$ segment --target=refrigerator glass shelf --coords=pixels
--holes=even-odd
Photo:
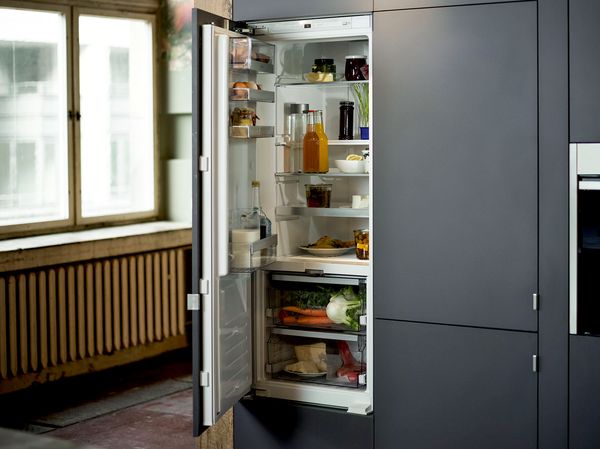
[[[346,173],[330,171],[330,172],[321,174],[309,173],[275,173],[276,181],[280,182],[284,182],[291,179],[305,179],[313,177],[317,177],[324,180],[330,179],[347,178],[364,178],[369,176],[369,173]]]
[[[229,126],[230,132],[229,134],[231,138],[239,138],[243,139],[258,138],[268,138],[274,136],[274,126]]]
[[[274,103],[274,92],[269,91],[246,88],[231,88],[229,91],[229,100],[233,102],[241,102],[254,101],[259,102]]]
[[[271,328],[271,334],[288,335],[303,337],[318,338],[332,340],[358,341],[359,337],[366,337],[366,332],[364,329],[360,331],[344,330],[339,328],[331,329],[324,327],[319,327],[315,326],[311,327],[305,326],[302,327],[277,324]],[[271,313],[278,313],[275,311],[271,310]]]
[[[282,79],[274,86],[283,88],[288,87],[308,87],[315,88],[313,87],[324,88],[348,88],[356,84],[367,84],[370,82],[368,80],[358,81],[343,81],[321,82],[315,82],[313,83],[298,79]]]
[[[329,217],[336,218],[369,218],[369,209],[367,208],[354,209],[350,207],[315,208],[313,207],[310,208],[305,206],[276,206],[276,214],[278,217],[295,216]]]
[[[356,139],[358,140],[329,140],[328,142],[328,146],[369,146],[370,144],[369,140],[360,140]]]

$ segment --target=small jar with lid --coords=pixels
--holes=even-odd
[[[336,73],[336,67],[334,64],[334,59],[315,59],[311,71],[314,73],[320,72],[325,73]]]
[[[366,56],[362,55],[350,55],[346,56],[345,69],[345,79],[348,81],[354,81],[365,80],[363,74],[360,69],[366,65]]]

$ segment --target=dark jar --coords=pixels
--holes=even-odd
[[[365,80],[365,79],[360,69],[366,65],[366,56],[360,55],[353,55],[349,56],[346,56],[345,71],[345,79],[348,81],[354,81]]]
[[[348,101],[341,101],[340,104],[340,117],[339,136],[339,140],[353,140],[353,136],[354,134],[353,130],[354,102]]]

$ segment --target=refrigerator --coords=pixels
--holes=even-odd
[[[371,56],[372,19],[370,15],[236,24],[193,10],[193,216],[192,291],[187,297],[193,325],[194,434],[198,436],[245,396],[269,397],[328,408],[362,416],[373,412],[373,332],[372,255],[359,260],[354,245],[354,230],[366,231],[372,247],[372,152],[371,138],[360,135],[356,87],[371,92],[369,80],[347,81],[343,76],[347,55]],[[320,174],[302,172],[301,151],[290,143],[289,104],[300,104],[323,112],[324,130],[328,137],[329,171]],[[260,204],[272,223],[271,235],[261,237],[252,209],[252,182],[260,181]],[[354,101],[353,139],[339,140],[340,102]],[[310,75],[315,59],[334,59],[336,74],[325,82],[316,82]],[[307,207],[307,188],[328,185],[329,207]],[[335,163],[353,154],[369,156],[361,173],[345,173]],[[326,236],[348,243],[337,251],[325,251],[307,246]],[[328,308],[334,301],[338,307],[335,322],[329,319],[335,307]]]

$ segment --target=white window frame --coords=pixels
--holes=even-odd
[[[100,1],[89,2],[93,7],[84,6],[87,2],[80,0],[61,0],[52,3],[29,1],[0,0],[0,6],[17,9],[47,11],[62,13],[65,17],[66,27],[65,33],[66,39],[67,78],[66,82],[67,94],[67,110],[63,112],[69,116],[67,134],[68,170],[68,219],[0,226],[0,238],[5,238],[82,229],[91,225],[110,224],[125,224],[145,221],[158,218],[160,209],[160,174],[158,141],[158,105],[159,99],[157,14],[124,10],[122,1],[104,0],[107,8],[98,8]],[[147,211],[88,217],[82,217],[81,190],[81,156],[80,121],[75,118],[77,112],[84,114],[80,109],[79,86],[79,15],[89,15],[119,18],[139,19],[147,21],[151,25],[152,41],[152,62],[153,108],[152,114],[153,126],[152,145],[154,192],[154,209]],[[149,9],[149,1],[140,0],[137,6],[135,0],[131,2],[133,9]]]

